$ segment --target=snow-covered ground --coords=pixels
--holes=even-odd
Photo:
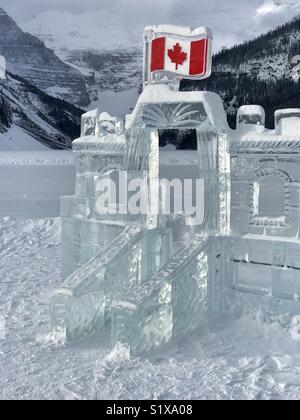
[[[59,271],[60,255],[60,224],[58,219],[17,221],[8,218],[0,220],[0,329],[0,399],[198,399],[300,399],[300,360],[299,343],[295,330],[279,319],[270,319],[264,311],[245,310],[244,317],[214,331],[200,331],[152,357],[127,360],[110,353],[108,337],[94,337],[87,342],[65,347],[52,344],[49,340],[49,300],[56,287],[61,283]]]

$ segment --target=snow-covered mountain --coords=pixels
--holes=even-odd
[[[299,17],[295,17],[291,22],[277,28],[253,40],[223,51],[215,57],[214,68],[215,72],[237,74],[245,74],[249,76],[256,77],[260,80],[267,80],[292,79],[296,62],[293,62],[293,58],[300,54],[300,8],[299,10]]]
[[[0,54],[5,57],[7,65],[7,70],[22,77],[36,86],[40,89],[52,95],[57,95],[70,102],[80,105],[88,105],[89,99],[84,80],[80,72],[65,63],[56,56],[53,51],[47,48],[44,43],[37,38],[30,34],[22,31],[12,18],[0,7]]]
[[[45,43],[47,47],[52,48],[60,59],[75,69],[80,71],[85,80],[91,102],[89,108],[99,107],[106,111],[120,115],[127,113],[135,104],[138,96],[138,90],[141,84],[142,72],[142,41],[143,25],[139,22],[127,24],[119,12],[112,10],[100,10],[77,15],[67,11],[63,12],[53,11],[40,14],[33,20],[22,24],[22,28],[36,36]]]
[[[142,36],[144,24],[137,20],[128,21],[129,17],[112,8],[108,10],[90,11],[80,15],[66,11],[64,12],[53,11],[41,14],[31,21],[22,24],[23,29],[35,35],[54,51],[60,59],[75,69],[80,71],[85,80],[91,102],[89,108],[99,107],[113,114],[124,115],[136,102],[142,78]]]
[[[36,36],[52,49],[60,59],[81,72],[86,82],[91,101],[89,108],[97,106],[101,109],[117,115],[125,114],[135,104],[141,84],[142,54],[142,36],[144,26],[154,23],[167,23],[197,27],[203,25],[211,27],[214,33],[214,50],[219,51],[224,46],[229,47],[238,42],[253,38],[296,15],[300,9],[299,0],[228,0],[224,1],[216,0],[205,1],[195,0],[168,0],[163,2],[158,0],[137,2],[129,0],[124,1],[118,0],[102,6],[99,10],[92,10],[77,14],[67,11],[50,11],[38,14],[35,18],[20,24],[24,30]]]
[[[108,51],[90,50],[66,50],[60,53],[60,57],[68,63],[81,71],[85,79],[89,95],[91,102],[89,106],[90,109],[97,107],[114,115],[124,116],[136,103],[142,82],[142,50],[133,48],[131,49],[120,49]]]
[[[51,11],[42,13],[38,15],[32,20],[21,24],[22,29],[27,31],[38,37],[50,48],[57,52],[65,50],[83,50],[88,49],[95,50],[108,51],[136,46],[141,43],[141,38],[143,25],[139,25],[138,21],[135,26],[128,26],[123,16],[115,10],[111,9],[109,10],[87,11],[82,14],[74,14],[69,11]]]
[[[79,135],[80,119],[82,110],[71,104],[62,100],[48,95],[18,76],[7,74],[7,80],[0,80],[0,150],[38,150],[47,147],[59,149],[70,147],[71,141]]]

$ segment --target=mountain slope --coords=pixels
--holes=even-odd
[[[104,51],[90,50],[84,51],[80,50],[64,51],[64,60],[77,68],[81,71],[86,83],[91,102],[89,108],[93,108],[97,107],[112,114],[121,116],[129,112],[131,108],[135,106],[138,96],[138,92],[142,82],[142,65],[143,59],[140,49],[135,49],[129,50],[123,49],[121,50]]]
[[[215,72],[225,73],[241,73],[256,77],[261,80],[276,80],[284,78],[291,79],[291,72],[293,67],[291,61],[292,57],[300,53],[300,16],[287,23],[266,34],[262,35],[254,40],[246,42],[224,51],[215,56],[214,65]]]
[[[91,101],[89,108],[98,107],[103,110],[119,115],[128,113],[131,107],[135,105],[142,78],[142,37],[144,24],[137,20],[129,22],[119,9],[111,5],[110,10],[103,8],[99,10],[88,11],[82,14],[73,14],[67,11],[62,12],[54,11],[39,14],[33,21],[22,23],[22,28],[36,36],[52,49],[60,59],[80,72],[85,81]],[[126,7],[124,11],[126,16]]]
[[[223,51],[215,56],[213,62],[213,73],[209,79],[202,81],[182,81],[181,90],[209,90],[220,94],[224,101],[230,123],[233,128],[238,107],[244,104],[259,104],[265,108],[267,115],[266,121],[268,129],[274,127],[274,113],[276,109],[294,107],[300,107],[300,78],[295,74],[296,70],[295,64],[292,59],[300,54],[300,17],[288,23],[256,39]]]
[[[30,34],[23,32],[11,17],[0,7],[0,54],[6,58],[7,66],[7,70],[13,74],[17,74],[44,91],[58,96],[70,102],[84,106],[89,103],[89,97],[87,93],[84,80],[80,72],[63,62],[56,56],[52,50],[48,49],[42,41]]]
[[[2,133],[0,132],[0,153],[7,151],[10,153],[13,151],[30,151],[34,152],[38,151],[49,150],[47,146],[41,143],[36,139],[35,139],[29,134],[21,128],[13,124],[6,132]]]
[[[7,80],[0,80],[0,135],[2,132],[2,140],[9,138],[11,149],[30,148],[34,147],[34,141],[37,141],[51,148],[61,149],[70,147],[72,140],[79,135],[80,129],[80,119],[83,112],[81,109],[62,100],[48,95],[18,76],[7,73]],[[7,149],[8,145],[1,147],[0,143],[0,150]]]

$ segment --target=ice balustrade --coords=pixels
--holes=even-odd
[[[51,308],[52,330],[56,336],[63,340],[73,341],[93,332],[103,329],[111,316],[111,309],[113,302],[122,298],[123,293],[135,286],[141,286],[142,280],[158,269],[158,261],[164,261],[169,246],[168,242],[169,236],[159,231],[144,232],[135,223],[125,227],[124,231],[111,242],[107,248],[71,275],[57,291],[56,295],[52,301]],[[148,259],[144,258],[147,253]]]
[[[142,287],[136,287],[123,297],[122,301],[115,303],[113,308],[112,331],[112,344],[126,346],[132,354],[141,354],[157,349],[174,339],[194,330],[207,320],[208,307],[207,298],[208,258],[208,236],[203,234],[196,234],[191,242],[187,247],[180,251],[167,264],[148,279]]]

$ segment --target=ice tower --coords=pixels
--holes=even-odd
[[[63,283],[51,301],[52,332],[61,339],[73,341],[92,333],[102,334],[105,329],[111,329],[112,346],[120,344],[135,355],[156,349],[196,329],[202,324],[213,323],[215,319],[227,312],[238,314],[244,300],[251,299],[276,308],[287,305],[289,311],[299,313],[300,280],[297,280],[300,267],[300,193],[299,165],[300,161],[300,110],[283,110],[276,113],[276,131],[266,131],[264,110],[258,106],[245,106],[238,111],[237,131],[229,129],[221,97],[211,92],[178,92],[177,77],[203,78],[209,76],[211,63],[211,32],[203,28],[196,29],[161,26],[145,29],[145,46],[144,89],[132,114],[126,118],[126,124],[120,119],[94,110],[82,116],[82,136],[73,143],[76,165],[76,196],[62,198]],[[204,214],[188,244],[181,249],[175,250],[168,216],[160,213],[161,199],[158,186],[159,176],[159,129],[195,130],[198,144],[199,179],[204,180]],[[123,211],[125,204],[121,199],[116,204],[117,212],[107,213],[98,205],[99,183],[118,178],[121,173],[126,175],[126,180],[142,179],[146,186],[146,213],[141,215]]]

